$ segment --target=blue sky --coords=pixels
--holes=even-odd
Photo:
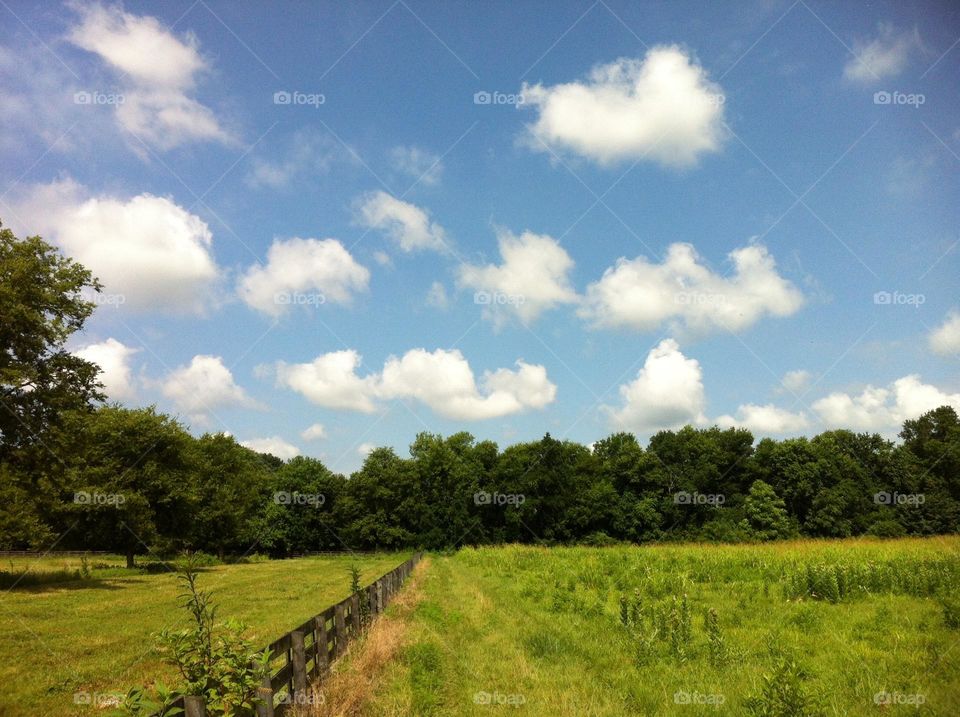
[[[183,418],[193,432],[227,431],[254,447],[321,457],[337,471],[354,471],[371,445],[393,445],[402,455],[417,431],[466,431],[504,445],[551,434],[588,443],[619,429],[648,435],[683,423],[745,425],[758,436],[808,435],[839,425],[894,436],[901,420],[945,402],[960,407],[960,233],[960,10],[948,3],[761,2],[734,4],[387,2],[259,5],[209,2],[66,4],[3,1],[0,89],[5,114],[0,143],[0,217],[19,234],[41,234],[88,265],[105,283],[102,305],[70,348],[101,364],[110,397],[131,406],[152,403]]]

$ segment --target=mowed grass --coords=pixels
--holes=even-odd
[[[131,574],[123,568],[123,559],[94,556],[88,562],[110,567],[95,568],[91,579],[0,589],[0,716],[12,717],[104,714],[104,709],[75,704],[74,693],[106,696],[161,679],[172,687],[177,676],[153,654],[153,633],[185,621],[185,612],[178,607],[180,588],[173,573]],[[247,634],[256,646],[265,645],[349,594],[351,562],[360,565],[364,586],[402,562],[408,555],[383,553],[371,555],[315,557],[203,568],[199,583],[203,589],[213,590],[220,616],[241,618],[249,627]],[[72,572],[80,567],[80,558],[46,558],[37,560],[0,559],[0,568],[7,572]]]
[[[940,595],[956,595],[960,573],[960,537],[882,541],[801,541],[755,546],[698,545],[596,548],[546,548],[514,546],[463,550],[452,556],[435,556],[422,584],[423,598],[407,625],[408,641],[364,711],[371,715],[479,715],[520,713],[534,715],[797,715],[960,714],[960,626],[941,605]],[[817,595],[793,596],[809,565],[814,579],[825,573],[858,576],[837,603]],[[716,609],[724,658],[713,662],[706,625],[708,609]],[[677,630],[686,594],[689,634]],[[799,709],[792,712],[777,706],[777,690]],[[627,624],[621,620],[621,595],[626,598]]]

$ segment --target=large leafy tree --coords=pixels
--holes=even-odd
[[[74,414],[71,429],[77,439],[70,461],[73,494],[66,499],[64,519],[72,527],[70,541],[80,540],[80,547],[115,550],[127,555],[127,565],[133,567],[135,555],[158,547],[164,552],[188,546],[198,498],[198,477],[205,466],[196,448],[196,442],[174,418],[156,412],[154,408],[129,409],[108,404],[88,414]]]
[[[62,430],[67,414],[89,410],[93,401],[103,398],[97,378],[99,367],[68,352],[64,346],[71,335],[80,330],[95,306],[81,297],[81,290],[99,291],[100,286],[88,270],[36,236],[20,240],[10,230],[0,227],[0,406],[0,527],[0,547],[38,547],[48,544],[55,534],[52,514],[65,486],[66,447]]]
[[[97,378],[98,367],[68,352],[65,348],[66,339],[81,328],[96,306],[80,296],[83,289],[99,291],[101,286],[86,268],[61,254],[38,236],[19,241],[9,229],[0,228],[0,347],[0,402],[0,460],[11,462],[29,459],[29,449],[41,446],[45,436],[60,423],[65,412],[88,407],[92,401],[103,398]]]

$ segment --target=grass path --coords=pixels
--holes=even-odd
[[[820,600],[787,600],[782,593],[782,576],[802,563],[891,561],[905,571],[923,570],[941,560],[960,561],[960,538],[942,538],[925,541],[809,541],[768,546],[682,546],[604,549],[515,547],[477,549],[437,558],[422,583],[423,598],[410,616],[408,643],[386,670],[381,685],[362,713],[366,715],[488,715],[494,713],[585,716],[747,714],[749,698],[761,696],[764,676],[773,676],[782,659],[795,659],[805,675],[792,681],[810,706],[795,714],[849,715],[910,714],[954,716],[960,713],[960,631],[947,627],[938,600],[893,592],[852,598],[833,604]],[[619,595],[638,589],[651,615],[681,594],[688,595],[693,632],[681,661],[672,654],[670,641],[655,640],[638,663],[638,635],[619,623]],[[724,666],[711,666],[704,614],[709,607],[717,609],[729,655]],[[881,691],[901,700],[922,699],[923,705],[897,704],[878,706],[873,699]],[[785,677],[775,681],[778,686],[793,684]]]

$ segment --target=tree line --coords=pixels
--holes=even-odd
[[[224,433],[193,437],[177,419],[150,408],[130,408],[105,403],[96,366],[69,353],[63,346],[95,309],[82,293],[101,289],[89,271],[35,236],[21,241],[0,227],[0,396],[0,548],[104,549],[126,554],[131,565],[136,554],[202,550],[224,556],[260,552],[278,556],[317,550],[452,547],[465,544],[510,542],[545,543],[688,540],[734,541],[809,536],[823,537],[924,535],[956,532],[960,521],[960,418],[949,405],[904,422],[898,444],[876,434],[831,430],[811,438],[755,439],[747,429],[691,428],[658,432],[644,447],[632,433],[617,433],[589,446],[549,436],[505,448],[463,432],[448,436],[419,433],[404,457],[389,448],[376,448],[350,477],[331,472],[320,460],[300,456],[287,461],[246,448]]]

